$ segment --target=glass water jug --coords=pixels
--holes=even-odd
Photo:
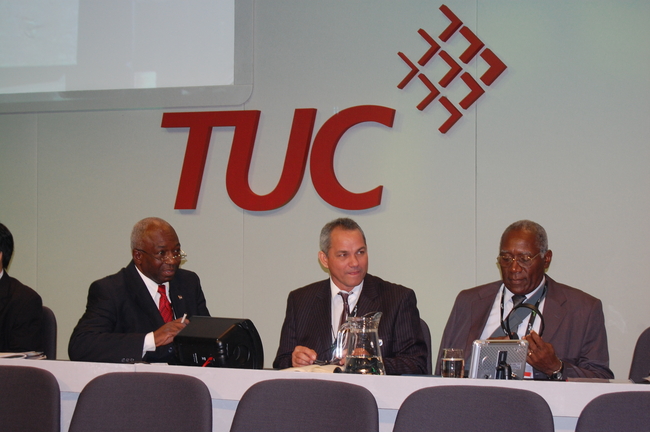
[[[378,334],[378,328],[382,312],[372,312],[360,317],[348,316],[347,320],[339,329],[331,363],[340,363],[344,358],[344,372],[348,373],[382,375],[386,374],[381,352],[380,341]]]

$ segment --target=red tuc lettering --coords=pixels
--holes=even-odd
[[[342,186],[336,177],[334,170],[334,153],[341,138],[351,127],[364,122],[376,122],[392,128],[395,114],[395,110],[387,107],[367,105],[352,107],[341,111],[325,122],[315,137],[310,158],[310,170],[313,184],[317,192],[326,202],[335,207],[347,210],[363,210],[378,206],[381,202],[383,186],[379,186],[364,193],[354,193],[347,190]]]
[[[210,139],[213,127],[235,127],[234,142],[247,139],[254,143],[256,134],[260,111],[221,111],[213,112],[164,113],[161,126],[167,128],[177,128],[186,127],[190,129],[174,209],[196,209],[209,147]]]
[[[296,109],[294,115],[294,119],[282,174],[279,183],[271,193],[260,197],[251,190],[248,180],[251,160],[255,142],[260,115],[259,110],[239,111],[163,113],[162,127],[170,128],[189,127],[190,130],[174,209],[196,209],[212,130],[213,127],[235,127],[232,146],[226,176],[226,185],[229,196],[236,205],[243,209],[251,211],[263,211],[276,209],[288,203],[297,193],[303,178],[316,114],[316,109]]]
[[[235,135],[227,170],[226,184],[229,195],[233,202],[242,209],[253,211],[265,211],[277,209],[289,203],[298,191],[303,180],[317,109],[295,109],[294,117],[284,164],[280,180],[275,189],[267,195],[257,195],[251,189],[248,181],[255,137],[237,140],[237,129]]]

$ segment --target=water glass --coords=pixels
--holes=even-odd
[[[462,378],[464,375],[464,356],[463,349],[451,348],[444,348],[441,363],[441,373],[442,377]]]

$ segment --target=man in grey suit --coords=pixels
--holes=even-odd
[[[173,362],[175,358],[172,343],[174,338],[190,321],[184,317],[194,315],[209,316],[199,278],[195,273],[179,268],[181,261],[185,256],[175,230],[164,220],[157,218],[147,218],[140,221],[134,226],[131,237],[132,260],[127,267],[115,274],[94,282],[90,285],[86,309],[73,332],[69,345],[70,360],[126,363],[141,362]]]
[[[526,378],[553,380],[563,380],[567,378],[614,378],[609,366],[609,356],[602,304],[600,300],[577,289],[556,282],[545,274],[551,263],[552,251],[548,249],[548,241],[545,229],[533,221],[523,220],[511,224],[502,234],[497,261],[501,270],[502,280],[459,292],[443,334],[435,372],[440,372],[440,359],[443,348],[464,348],[467,363],[469,361],[473,340],[507,338],[507,315],[513,308],[518,296],[525,296],[524,302],[537,307],[543,316],[545,325],[543,335],[540,335],[541,320],[529,309],[522,322],[510,329],[514,338],[522,338],[529,342]]]
[[[338,329],[344,305],[343,297],[339,293],[344,294],[351,315],[362,316],[370,312],[382,311],[378,332],[382,342],[381,351],[387,374],[425,374],[427,365],[427,349],[423,337],[415,293],[411,289],[385,281],[368,273],[368,256],[365,235],[357,223],[347,218],[339,218],[325,225],[321,232],[319,258],[321,265],[329,270],[330,278],[295,290],[289,294],[285,319],[282,328],[279,347],[273,364],[274,368],[300,367],[313,364],[317,360],[330,360],[332,353],[332,345]]]

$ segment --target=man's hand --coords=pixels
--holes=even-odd
[[[531,331],[531,333],[523,338],[523,339],[528,341],[529,344],[527,362],[536,369],[550,376],[551,375],[562,367],[562,363],[555,353],[555,351],[552,345],[544,341],[535,331]]]
[[[157,347],[171,343],[176,335],[184,328],[188,325],[190,321],[186,318],[183,323],[180,321],[184,318],[179,318],[175,320],[165,324],[154,332],[155,345]]]
[[[317,353],[313,350],[304,346],[296,346],[292,354],[292,367],[298,367],[305,366],[313,364],[317,357]]]

